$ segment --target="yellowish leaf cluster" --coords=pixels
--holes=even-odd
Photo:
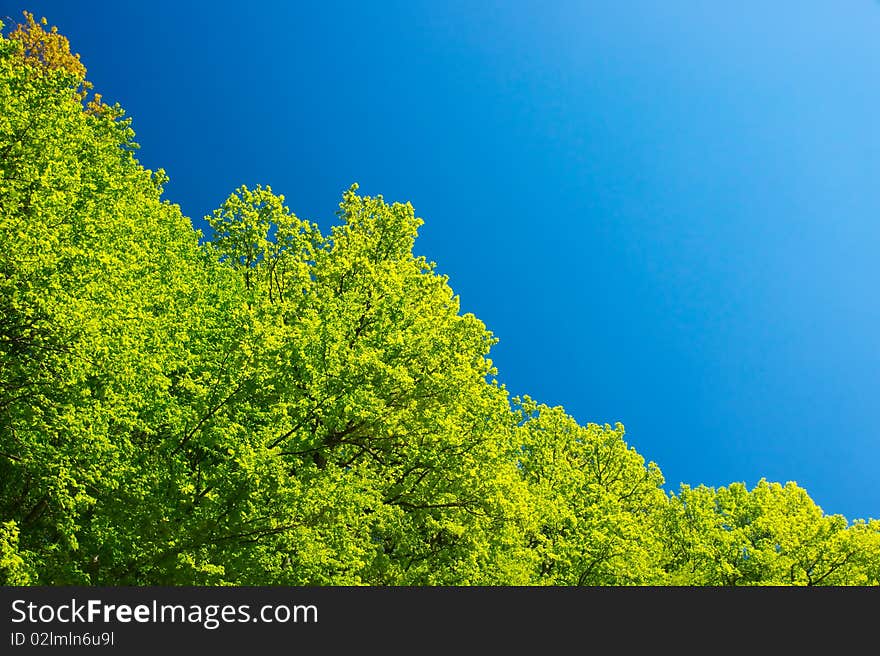
[[[64,69],[77,76],[79,80],[84,81],[86,70],[85,66],[81,63],[79,54],[71,53],[68,39],[58,32],[57,26],[52,26],[47,32],[44,28],[47,24],[47,20],[43,17],[38,23],[31,12],[24,11],[26,24],[20,24],[10,35],[11,39],[18,42],[22,45],[21,56],[25,62],[40,65],[50,70]]]

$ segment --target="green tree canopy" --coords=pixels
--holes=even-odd
[[[421,221],[411,205],[359,194],[356,184],[343,193],[333,226],[323,235],[315,222],[298,218],[270,186],[238,187],[207,220],[211,233],[203,236],[177,206],[163,199],[164,172],[147,170],[137,161],[134,132],[121,107],[102,102],[65,37],[27,13],[25,22],[0,39],[0,583],[58,585],[257,584],[276,585],[877,585],[880,578],[880,523],[825,515],[798,485],[761,482],[751,490],[739,483],[716,489],[702,486],[667,495],[661,471],[625,441],[623,425],[580,424],[562,409],[507,395],[490,356],[496,338],[479,319],[462,311],[447,277],[414,251]]]

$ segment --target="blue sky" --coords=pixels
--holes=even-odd
[[[880,301],[876,292],[880,278],[880,6],[870,0],[826,2],[800,0],[553,2],[84,2],[0,0],[0,14],[18,18],[24,8],[45,16],[71,39],[98,91],[133,115],[142,164],[170,174],[165,194],[201,227],[203,218],[238,185],[270,184],[298,215],[330,228],[342,191],[356,181],[364,193],[412,203],[425,222],[415,252],[436,262],[469,312],[476,314],[500,340],[492,356],[509,391],[565,408],[581,422],[624,422],[630,444],[663,469],[668,485],[795,480],[828,513],[880,518],[880,402]]]

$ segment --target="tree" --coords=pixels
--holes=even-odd
[[[546,585],[705,584],[876,585],[880,579],[880,523],[825,515],[796,484],[689,488],[667,497],[660,470],[626,443],[623,425],[579,424],[563,410],[508,396],[489,355],[496,339],[480,320],[462,310],[446,276],[413,251],[422,221],[410,205],[359,194],[356,184],[343,193],[335,225],[323,236],[316,223],[298,218],[269,186],[238,187],[207,220],[212,230],[205,241],[179,207],[162,199],[165,173],[145,169],[135,158],[134,132],[121,107],[104,103],[85,78],[86,70],[63,36],[27,14],[25,23],[0,40],[0,415],[0,584],[178,585],[408,585],[535,584]]]
[[[0,242],[0,435],[0,516],[17,526],[20,553],[40,584],[124,581],[131,566],[178,537],[160,537],[166,513],[182,502],[176,490],[185,455],[167,456],[211,398],[218,367],[238,327],[226,288],[234,289],[199,248],[197,236],[176,206],[160,200],[165,174],[144,169],[134,158],[133,132],[119,107],[97,112],[95,102],[84,103],[84,69],[74,66],[64,39],[56,31],[46,32],[30,16],[27,24],[0,42]]]
[[[522,402],[520,471],[537,500],[537,515],[543,520],[529,536],[529,544],[538,556],[538,579],[543,582],[560,585],[647,585],[661,582],[663,573],[657,556],[660,539],[656,529],[656,521],[666,502],[661,471],[654,463],[648,463],[624,441],[624,426],[588,424],[582,427],[560,407],[551,408],[526,398]]]
[[[762,479],[751,491],[742,482],[719,488],[682,486],[678,495],[673,495],[667,513],[663,534],[669,556],[667,567],[674,582],[691,585],[877,585],[876,568],[870,569],[878,556],[877,522],[857,522],[849,526],[845,518],[839,515],[825,515],[804,490],[791,481],[784,485]]]
[[[411,253],[420,221],[409,204],[386,204],[383,199],[358,196],[354,185],[343,197],[339,214],[343,221],[320,243],[314,225],[293,218],[269,189],[239,189],[211,219],[216,239],[209,247],[242,275],[246,288],[260,290],[252,306],[272,347],[264,387],[275,391],[270,412],[283,420],[264,436],[270,451],[296,478],[297,489],[321,490],[332,485],[333,497],[295,494],[291,503],[279,508],[278,521],[288,528],[273,537],[278,555],[265,571],[285,581],[320,578],[333,582],[335,570],[344,582],[397,583],[473,582],[506,576],[517,567],[489,544],[504,539],[517,479],[508,453],[511,417],[505,391],[487,378],[495,372],[486,356],[494,340],[475,316],[459,314],[458,300],[430,263]],[[345,499],[345,510],[335,506],[336,499]],[[324,555],[312,564],[315,552]],[[361,537],[352,544],[351,532]]]

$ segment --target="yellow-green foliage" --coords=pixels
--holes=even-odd
[[[330,233],[294,215],[271,187],[238,188],[207,220],[212,232],[203,239],[177,206],[162,199],[164,174],[138,164],[133,131],[121,108],[90,98],[85,69],[63,36],[28,15],[0,44],[0,584],[531,585],[877,584],[880,568],[880,524],[824,515],[796,484],[690,488],[667,495],[661,472],[625,442],[623,426],[580,425],[562,410],[507,396],[489,356],[496,339],[475,316],[463,313],[446,277],[412,251],[421,223],[412,206],[358,194],[357,184],[344,193]]]

